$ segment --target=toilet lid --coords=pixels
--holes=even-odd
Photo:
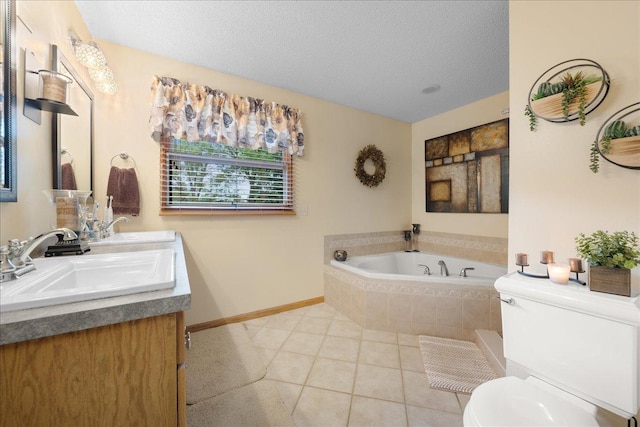
[[[593,416],[583,409],[558,396],[515,377],[504,377],[484,383],[475,389],[465,410],[465,416],[471,417],[478,426],[565,426],[598,427],[599,425]]]

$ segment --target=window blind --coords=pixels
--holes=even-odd
[[[291,155],[280,151],[272,153],[262,150],[228,146],[220,143],[204,141],[193,142],[171,138],[162,142],[161,147],[161,208],[164,213],[185,214],[205,214],[209,212],[228,213],[234,212],[255,213],[264,213],[293,212],[293,166]]]

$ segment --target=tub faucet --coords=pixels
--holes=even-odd
[[[424,269],[424,270],[423,274],[427,275],[431,275],[430,270],[430,268],[426,265],[422,264],[418,264],[418,267],[423,267]]]
[[[448,269],[444,260],[440,260],[439,262],[438,260],[438,265],[440,265],[441,269],[441,276],[449,276],[449,274]]]
[[[471,270],[475,270],[475,268],[471,267],[468,267],[461,269],[459,276],[463,277],[467,277],[467,271]]]

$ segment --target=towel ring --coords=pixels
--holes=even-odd
[[[66,154],[70,157],[70,161],[69,164],[73,164],[73,159],[74,161],[73,155],[67,149],[63,147],[60,152],[61,156]]]
[[[110,165],[113,166],[113,161],[118,157],[119,157],[123,160],[126,161],[130,159],[133,163],[133,167],[136,168],[136,164],[135,159],[126,152],[122,152],[120,153],[115,155],[111,158]]]

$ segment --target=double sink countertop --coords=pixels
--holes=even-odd
[[[144,318],[187,310],[191,305],[191,292],[180,233],[175,233],[175,239],[170,241],[147,243],[126,243],[110,245],[91,245],[91,250],[86,254],[97,254],[155,250],[162,249],[172,249],[175,254],[175,286],[172,288],[90,300],[0,313],[0,345],[7,344],[77,331]]]

